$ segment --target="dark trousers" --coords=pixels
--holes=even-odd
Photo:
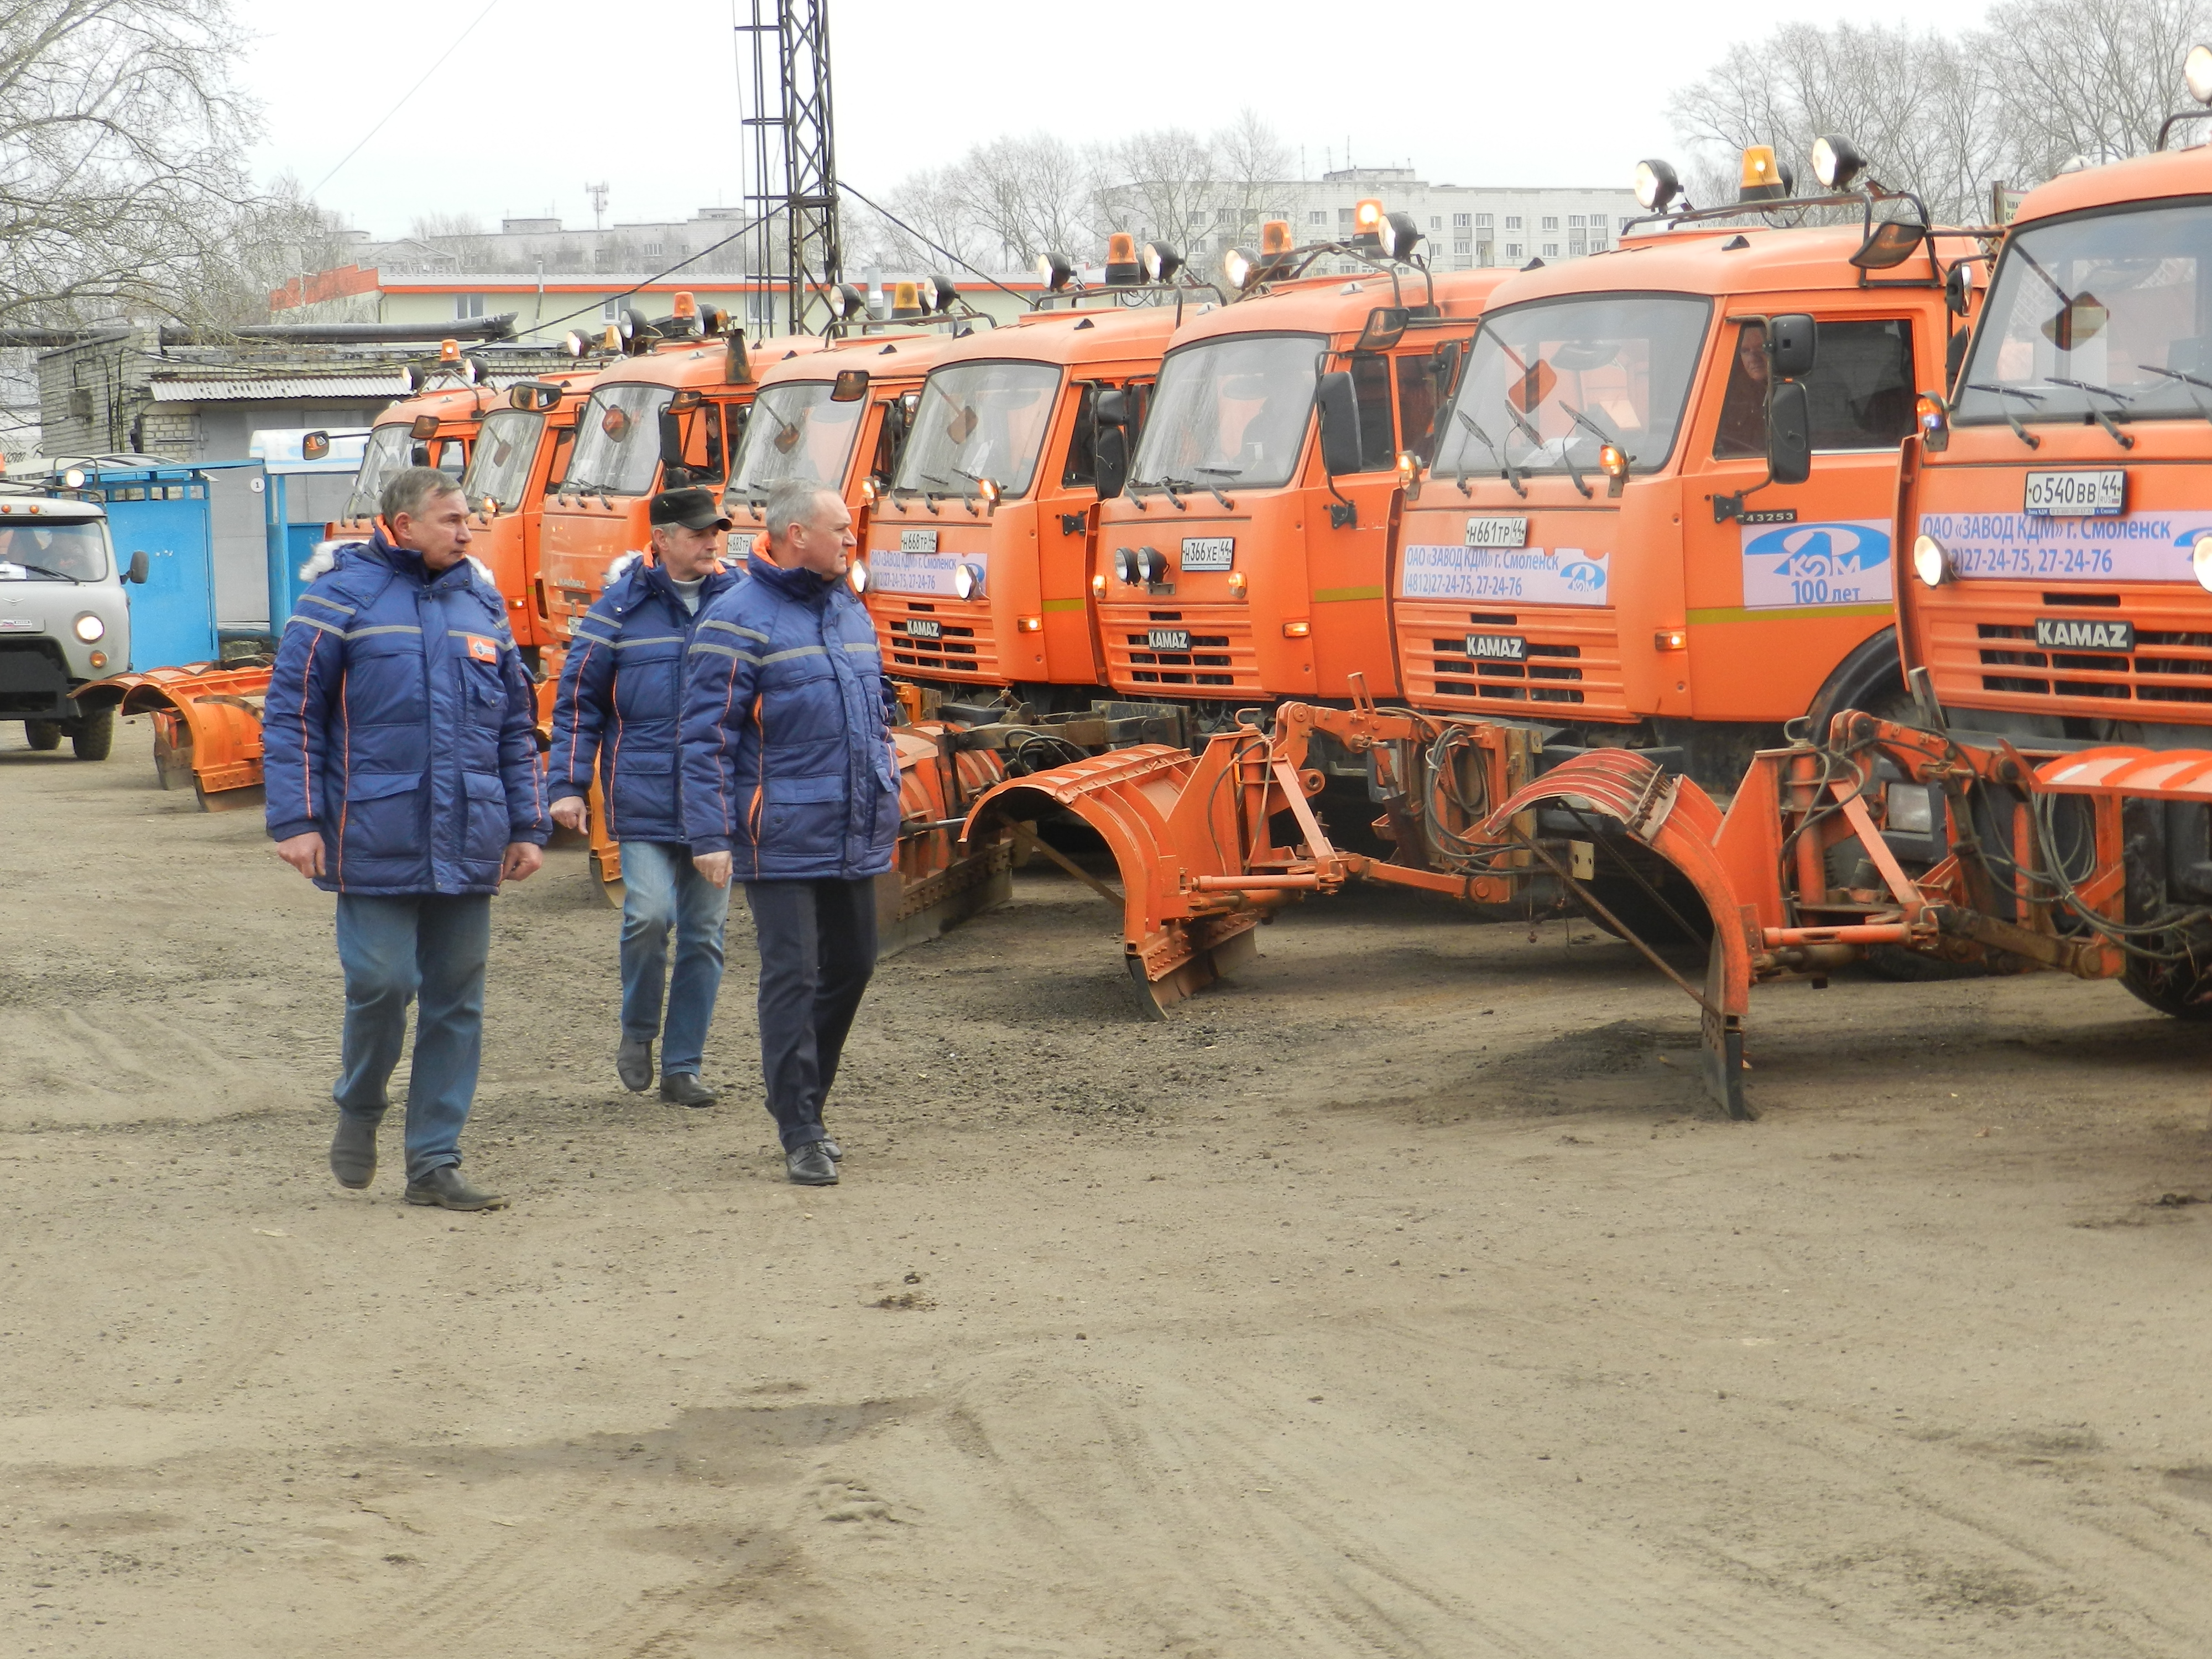
[[[866,879],[747,882],[745,890],[756,929],[760,961],[758,1012],[768,1104],[787,1152],[823,1139],[822,1106],[836,1077],[842,1049],[871,976],[877,948],[875,882]]]

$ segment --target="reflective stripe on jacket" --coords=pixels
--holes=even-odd
[[[687,839],[681,808],[678,750],[687,649],[711,602],[744,580],[738,573],[716,571],[705,577],[696,616],[687,611],[662,568],[638,560],[622,570],[574,629],[556,696],[549,770],[549,800],[588,794],[595,763],[601,770],[609,834],[614,840],[679,843]]]
[[[855,879],[890,870],[900,811],[877,638],[865,608],[846,583],[771,565],[756,555],[748,558],[747,580],[702,608],[689,653],[682,734],[683,797],[689,841],[694,854],[730,850],[738,880]]]
[[[319,830],[325,843],[325,890],[374,895],[494,892],[507,843],[547,840],[544,786],[534,735],[535,692],[507,629],[501,594],[468,559],[433,577],[416,553],[390,544],[380,529],[372,541],[338,548],[335,568],[313,582],[285,625],[264,710],[265,823],[274,840]]]

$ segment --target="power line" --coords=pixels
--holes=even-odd
[[[500,0],[490,0],[415,84],[408,89],[348,153],[307,194],[310,199],[355,157],[398,112],[500,3]]]
[[[757,217],[720,240],[708,246],[657,274],[647,277],[629,289],[608,296],[611,300],[629,298],[750,233],[773,217],[778,210],[772,210],[770,213]],[[593,305],[587,305],[547,323],[534,325],[532,332],[539,332],[582,315],[594,308]],[[763,274],[756,279],[739,272],[739,281],[757,280],[769,283],[774,280]]]
[[[840,181],[839,189],[851,195],[933,251],[949,259],[1029,307],[1030,301],[975,267],[957,254],[939,246],[866,197],[846,181]]]

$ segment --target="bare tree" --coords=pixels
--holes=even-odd
[[[0,9],[0,321],[54,322],[143,310],[198,316],[208,269],[228,259],[239,213],[252,198],[242,167],[243,147],[252,137],[254,112],[229,85],[227,70],[240,46],[222,0],[17,0]]]
[[[970,221],[988,233],[1003,264],[1024,265],[1042,252],[1084,252],[1091,237],[1085,218],[1091,191],[1088,167],[1080,155],[1065,142],[1042,132],[1023,138],[1002,138],[973,148],[952,170],[952,179]]]
[[[1099,217],[1120,228],[1144,231],[1188,252],[1206,234],[1212,222],[1217,170],[1211,146],[1187,129],[1163,128],[1139,132],[1101,148],[1096,155]]]
[[[2207,33],[2208,8],[2201,0],[2013,0],[1993,7],[1980,40],[2002,66],[1993,89],[2016,178],[2045,179],[2077,155],[2094,161],[2140,153],[2152,149],[2165,116],[2189,104],[2179,73],[2185,54]]]
[[[306,198],[296,179],[287,175],[231,214],[221,238],[204,249],[193,280],[190,320],[218,328],[269,320],[272,294],[289,283],[349,263],[354,243],[337,213],[319,208]]]

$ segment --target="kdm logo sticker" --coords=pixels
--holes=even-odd
[[[1777,609],[1887,604],[1893,597],[1890,524],[1887,520],[1805,523],[1771,528],[1742,528],[1743,604],[1747,609]]]

